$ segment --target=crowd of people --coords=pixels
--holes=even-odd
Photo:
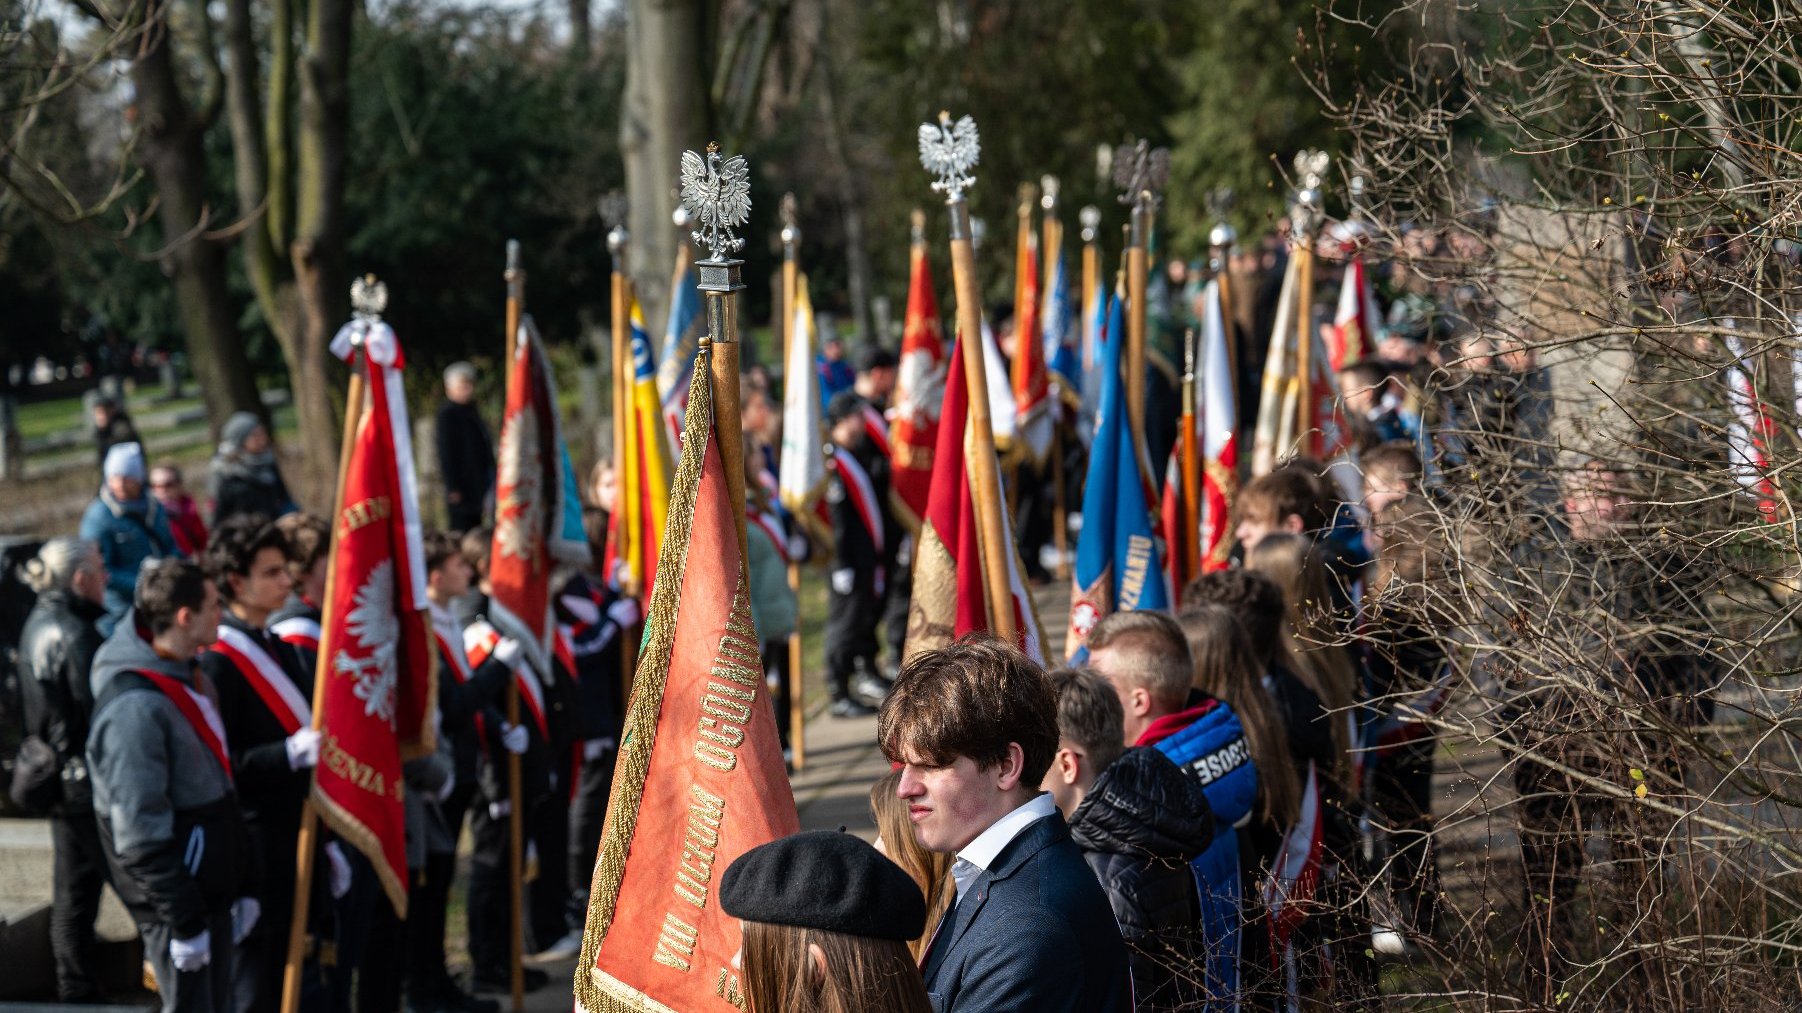
[[[1370,607],[1422,585],[1448,551],[1426,519],[1436,494],[1426,466],[1457,467],[1489,451],[1472,442],[1436,441],[1416,377],[1422,363],[1480,362],[1498,392],[1470,411],[1490,412],[1534,382],[1531,356],[1516,349],[1485,359],[1451,307],[1468,298],[1396,263],[1386,332],[1339,377],[1347,447],[1335,461],[1293,457],[1237,490],[1232,563],[1178,588],[1172,612],[1117,612],[1099,620],[1075,666],[1048,671],[1007,644],[977,636],[903,661],[912,535],[890,509],[888,410],[898,361],[881,347],[820,360],[829,482],[818,518],[789,515],[776,495],[781,426],[775,378],[753,364],[743,389],[750,603],[785,749],[792,738],[789,636],[798,626],[790,560],[823,557],[829,586],[824,679],[835,718],[876,717],[878,742],[895,769],[871,791],[876,849],[841,834],[804,834],[749,851],[724,873],[721,903],[745,924],[742,970],[751,1010],[1146,1010],[1274,1008],[1299,993],[1357,1005],[1376,993],[1378,955],[1406,953],[1443,931],[1431,812],[1436,710],[1445,704],[1454,657],[1416,610]],[[210,471],[205,515],[171,463],[149,467],[127,420],[96,412],[103,481],[74,538],[51,538],[28,569],[38,598],[23,639],[27,726],[48,772],[34,801],[51,814],[56,851],[54,945],[61,998],[97,999],[90,959],[100,887],[110,880],[138,922],[167,1012],[274,1013],[283,985],[302,805],[322,745],[308,713],[331,536],[327,521],[295,509],[257,415],[232,416]],[[507,824],[519,805],[530,852],[524,931],[535,964],[577,953],[623,715],[620,643],[643,619],[609,567],[607,527],[618,485],[605,459],[587,483],[592,566],[558,573],[552,598],[562,648],[539,664],[487,618],[494,461],[470,365],[449,368],[436,432],[449,526],[424,537],[431,626],[440,656],[438,752],[406,765],[409,916],[397,920],[357,849],[322,838],[302,989],[307,1010],[494,1013],[509,982]],[[1531,910],[1568,899],[1576,816],[1542,805],[1525,836]],[[1253,342],[1279,243],[1232,258],[1242,280],[1240,390],[1257,388]],[[1577,541],[1606,528],[1613,505],[1606,472],[1592,468],[1545,517]],[[453,977],[444,944],[459,841],[468,833],[468,978]],[[1186,274],[1174,267],[1159,280],[1170,318],[1180,323]],[[1523,761],[1524,788],[1546,787],[1554,768]],[[1022,526],[1022,557],[1036,563],[1046,532]],[[518,725],[501,715],[510,682],[524,703]],[[523,792],[508,792],[507,757],[521,758]],[[845,889],[833,896],[808,885],[824,869]],[[1070,454],[1082,454],[1081,420],[1068,417]]]

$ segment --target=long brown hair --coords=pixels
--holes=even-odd
[[[1194,688],[1226,702],[1239,717],[1255,765],[1261,814],[1268,823],[1282,829],[1292,823],[1299,811],[1300,787],[1288,748],[1286,730],[1275,701],[1262,685],[1263,666],[1245,628],[1230,607],[1214,604],[1189,604],[1177,618],[1188,639],[1194,665]]]
[[[741,970],[743,989],[750,1013],[933,1013],[918,967],[906,945],[896,940],[881,940],[816,929],[749,921],[743,923]],[[808,953],[810,944],[819,946],[824,956],[824,973]]]
[[[883,776],[871,787],[871,813],[886,856],[910,876],[920,888],[926,900],[927,916],[923,936],[907,944],[915,959],[922,957],[935,928],[955,895],[955,884],[949,872],[953,856],[926,850],[918,844],[907,814],[907,805],[896,795],[901,775],[898,768]]]
[[[1283,590],[1286,616],[1281,638],[1296,667],[1296,673],[1320,699],[1326,709],[1335,751],[1335,762],[1342,780],[1349,771],[1351,742],[1349,723],[1356,690],[1356,675],[1336,625],[1328,571],[1317,549],[1307,537],[1289,533],[1268,534],[1246,557],[1246,568],[1267,576]]]

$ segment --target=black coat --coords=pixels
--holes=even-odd
[[[103,640],[95,624],[104,613],[102,606],[60,590],[41,593],[27,618],[20,637],[19,654],[22,663],[20,687],[25,733],[37,736],[54,750],[62,764],[62,804],[76,811],[92,807],[84,753],[94,701],[89,677],[93,658]]]
[[[1130,749],[1103,771],[1070,818],[1070,832],[1107,895],[1129,952],[1137,1011],[1194,1009],[1205,1003],[1204,973],[1206,953],[1196,881],[1189,865],[1210,844],[1216,822],[1204,790],[1157,748]]]
[[[939,931],[949,934],[943,944],[935,942],[922,974],[935,1013],[986,1013],[1008,1009],[1041,1013],[1129,1013],[1133,1005],[1127,951],[1107,900],[1060,815],[1054,813],[1027,826],[1003,848],[990,869],[979,873]]]
[[[475,405],[446,401],[437,412],[435,435],[441,477],[446,491],[460,493],[462,505],[479,506],[493,485],[495,477],[495,458],[489,430]]]

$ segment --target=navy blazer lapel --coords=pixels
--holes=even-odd
[[[922,976],[930,989],[936,975],[968,929],[986,901],[993,885],[1010,876],[1036,854],[1060,840],[1067,840],[1069,836],[1067,826],[1061,815],[1055,813],[1037,820],[1019,833],[997,856],[993,869],[980,872],[955,910],[955,921],[943,930],[951,933],[943,947],[933,945],[928,963],[923,969]]]
[[[923,972],[922,977],[928,984],[932,981],[973,921],[988,897],[993,874],[986,870],[979,873],[956,908],[954,923],[941,930],[949,933],[945,946],[933,946],[933,958]]]

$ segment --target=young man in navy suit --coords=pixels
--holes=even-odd
[[[917,656],[904,669],[878,715],[878,739],[887,757],[902,768],[897,794],[906,802],[916,838],[925,849],[954,856],[955,901],[937,926],[921,969],[936,1013],[1025,1010],[1041,1013],[1131,1013],[1132,1000],[1127,951],[1107,899],[1049,796],[1038,789],[1059,744],[1055,697],[1041,668],[1014,648],[985,635],[974,635]]]

